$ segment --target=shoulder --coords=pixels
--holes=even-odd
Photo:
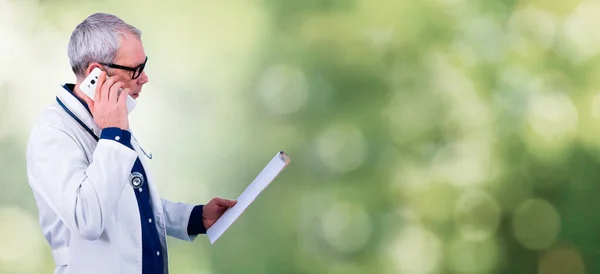
[[[57,103],[53,103],[45,108],[38,115],[33,123],[32,132],[41,129],[39,128],[51,127],[59,129],[66,130],[70,128],[72,123],[70,120],[72,119],[68,113]]]
[[[53,103],[41,111],[36,118],[31,129],[28,141],[30,144],[42,139],[55,138],[59,137],[64,138],[70,137],[70,139],[75,139],[75,135],[77,135],[78,128],[71,116],[57,103]],[[61,133],[59,134],[47,135],[51,133]]]

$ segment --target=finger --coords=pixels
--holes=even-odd
[[[118,97],[118,102],[121,103],[126,104],[126,102],[127,98],[126,98],[129,94],[130,93],[130,89],[128,88],[126,88],[122,90]]]
[[[118,101],[119,93],[121,91],[119,91],[124,84],[124,83],[120,81],[111,86],[109,97],[109,102],[115,103]]]
[[[98,80],[95,90],[94,100],[95,102],[99,102],[101,98],[101,90],[105,81],[106,76],[106,72],[102,71]]]
[[[102,87],[102,91],[101,100],[107,102],[109,101],[110,92],[111,88],[118,80],[118,76],[114,76],[107,78],[103,86]]]

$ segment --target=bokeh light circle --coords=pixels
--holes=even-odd
[[[364,247],[368,241],[371,235],[371,222],[368,214],[363,208],[355,204],[343,203],[336,203],[321,215],[321,226],[325,240],[332,247],[338,251],[347,253],[356,251]]]
[[[515,211],[513,218],[512,227],[513,233],[517,241],[524,247],[533,250],[542,250],[548,248],[554,243],[560,231],[560,216],[556,209],[547,201],[540,199],[530,199],[523,202]]]
[[[544,253],[540,260],[538,270],[539,268],[538,274],[585,274],[586,272],[584,261],[580,252],[576,248],[560,246],[549,250]]]
[[[367,145],[364,137],[361,131],[356,125],[350,124],[338,124],[332,125],[321,133],[317,138],[317,153],[323,164],[331,170],[338,173],[345,173],[354,170],[363,164],[367,155]]]
[[[442,266],[443,252],[443,242],[433,233],[418,225],[410,225],[397,235],[389,247],[389,256],[391,261],[394,262],[396,273],[419,274],[425,274],[438,273]]]
[[[274,65],[266,70],[259,82],[258,87],[259,93],[268,109],[277,114],[287,114],[295,112],[305,105],[308,97],[309,86],[306,78],[303,72],[297,67],[289,65]]]
[[[478,241],[484,240],[488,238],[496,232],[500,222],[501,212],[500,206],[494,198],[486,192],[479,190],[472,190],[464,193],[458,200],[455,207],[454,215],[457,227],[462,237],[469,240]]]

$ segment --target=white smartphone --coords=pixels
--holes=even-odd
[[[79,87],[82,92],[88,96],[94,101],[96,86],[102,71],[98,68],[95,68],[84,80]],[[136,105],[136,101],[132,97],[128,95],[126,105],[127,103],[128,113],[132,112]]]

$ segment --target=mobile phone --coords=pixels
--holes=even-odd
[[[94,100],[95,96],[95,92],[97,83],[102,72],[99,68],[94,68],[90,74],[86,77],[79,87],[81,91],[93,100]],[[126,104],[127,104],[128,113],[130,114],[136,106],[136,101],[132,97],[128,95]]]

